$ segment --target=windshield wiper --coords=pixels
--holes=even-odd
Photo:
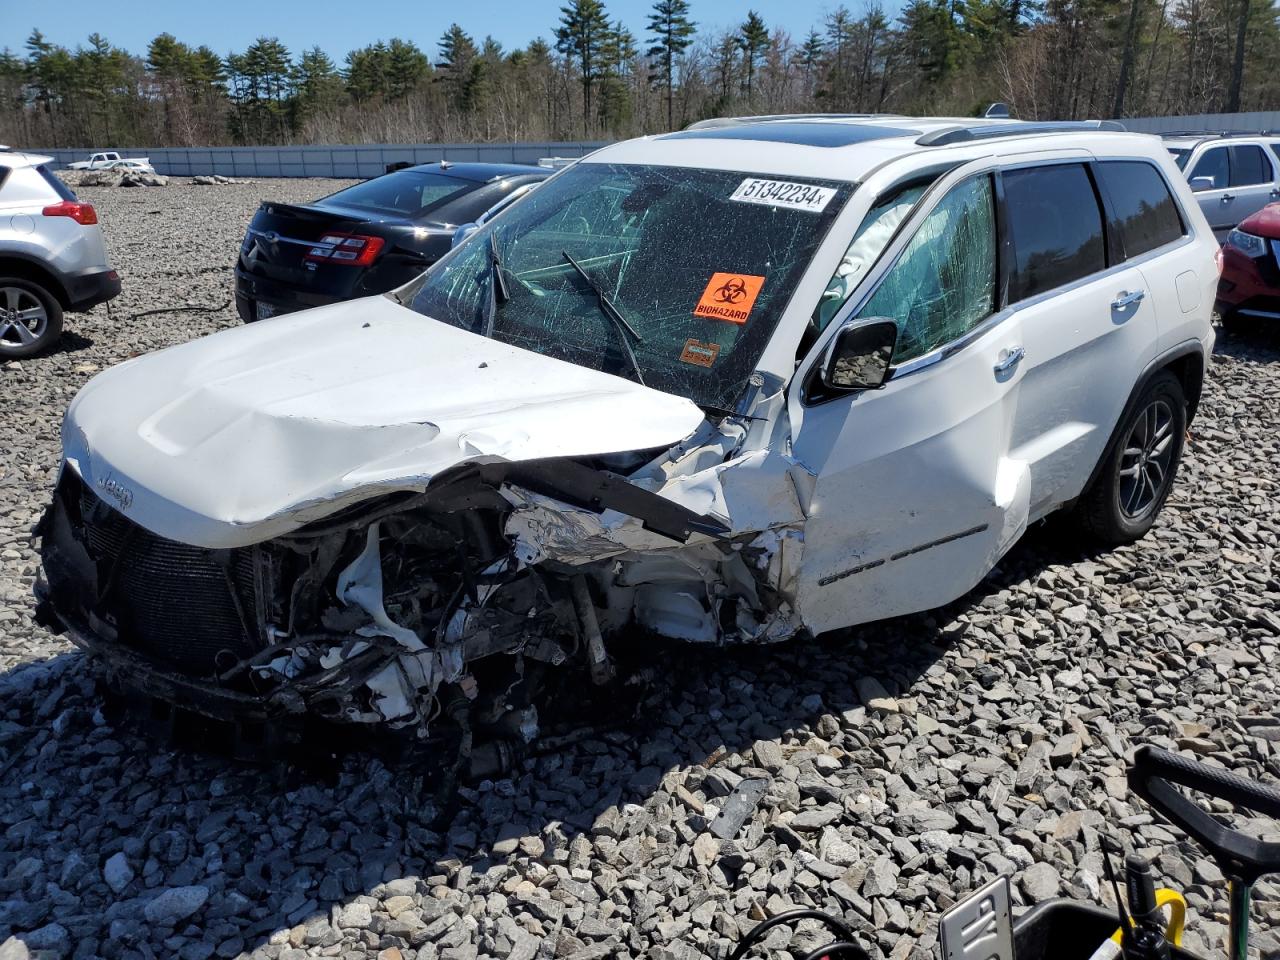
[[[644,342],[642,337],[631,325],[613,303],[611,299],[575,258],[566,250],[562,250],[563,257],[571,265],[597,297],[597,302],[602,312],[618,332],[625,353],[639,383],[645,385],[642,372],[629,338],[633,338],[638,343]]]
[[[486,317],[482,335],[491,338],[495,324],[499,306],[508,302],[511,297],[504,273],[504,268],[496,237],[496,231],[489,233],[489,253],[490,281]]]

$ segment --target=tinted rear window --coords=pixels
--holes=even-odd
[[[43,164],[36,168],[41,177],[54,189],[63,200],[70,201],[75,201],[76,197],[72,190],[60,179],[50,171]]]
[[[1172,154],[1179,169],[1184,169],[1191,152],[1188,148],[1171,148],[1167,150]]]
[[[1061,286],[1105,268],[1105,249],[1102,220],[1093,185],[1085,168],[1078,163],[1004,172],[1003,179],[1007,214],[1014,247],[1014,262],[1010,285],[1010,301],[1015,302]]]
[[[417,217],[449,199],[474,189],[480,185],[472,181],[454,178],[432,173],[404,170],[379,177],[340,191],[327,197],[322,201],[394,216]]]
[[[1153,165],[1139,161],[1105,161],[1095,167],[1102,186],[1108,196],[1115,218],[1112,226],[1120,240],[1126,257],[1135,257],[1180,238],[1185,231],[1179,211],[1164,179]]]
[[[1255,145],[1240,145],[1232,147],[1231,168],[1231,186],[1247,186],[1271,182],[1273,178],[1270,164],[1261,148]]]

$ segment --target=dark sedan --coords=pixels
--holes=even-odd
[[[236,270],[235,300],[239,316],[246,322],[344,300],[387,292],[411,280],[449,250],[457,226],[475,221],[495,205],[547,178],[554,171],[528,165],[444,162],[402,169],[355,185],[303,206],[264,200],[255,215],[243,241]]]

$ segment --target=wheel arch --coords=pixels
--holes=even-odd
[[[70,308],[70,300],[64,283],[57,274],[36,260],[21,254],[0,251],[0,276],[11,276],[37,283],[49,291],[64,310]]]
[[[1168,350],[1152,361],[1137,379],[1104,449],[1082,490],[1082,495],[1091,489],[1121,440],[1121,431],[1136,407],[1139,399],[1156,376],[1166,371],[1171,372],[1179,381],[1187,402],[1187,425],[1191,423],[1201,398],[1205,366],[1203,345],[1199,340],[1191,339]]]

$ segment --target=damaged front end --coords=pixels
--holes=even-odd
[[[489,458],[462,464],[437,475],[421,492],[403,491],[366,500],[278,537],[249,546],[215,549],[179,543],[151,533],[95,494],[72,467],[65,467],[41,529],[45,578],[42,617],[65,627],[71,639],[104,666],[113,684],[220,721],[270,723],[292,717],[356,724],[383,724],[425,739],[434,719],[465,712],[467,728],[478,723],[527,743],[537,732],[536,698],[547,667],[578,666],[598,684],[610,678],[609,645],[630,631],[704,642],[737,637],[772,639],[793,632],[783,566],[786,530],[737,535],[713,515],[698,513],[610,472],[571,458],[518,462]]]

